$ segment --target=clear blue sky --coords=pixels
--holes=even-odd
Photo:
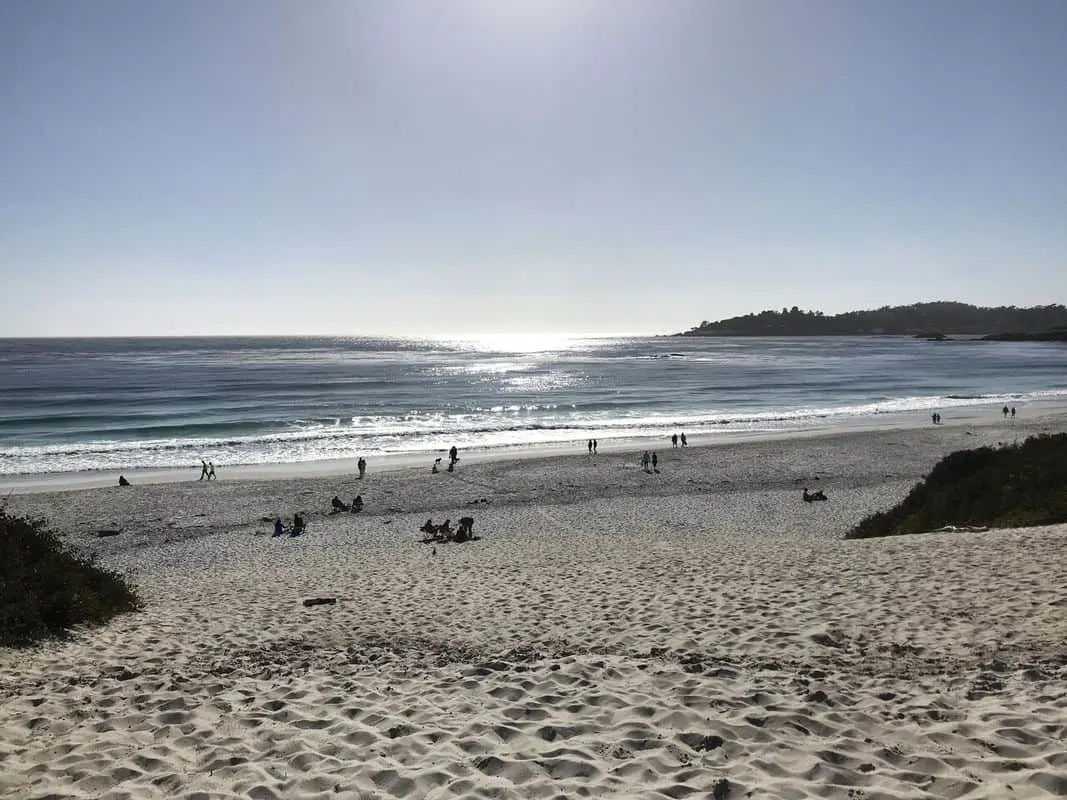
[[[0,0],[0,336],[272,333],[453,334],[484,332],[673,332],[712,319],[791,305],[833,312],[934,299],[1024,305],[1067,301],[1067,3],[1060,0],[543,0],[367,0],[306,2],[259,0]]]

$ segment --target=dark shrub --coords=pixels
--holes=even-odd
[[[141,605],[136,593],[118,573],[100,569],[89,559],[73,553],[42,521],[10,516],[0,507],[0,646],[17,646],[29,644],[44,637],[61,635],[74,625],[102,623],[119,613],[139,609]]]
[[[902,503],[892,509],[868,517],[845,536],[850,539],[865,538],[930,531],[949,525],[963,526],[1020,527],[1067,522],[1067,433],[1028,438],[1024,443],[994,449],[989,447],[955,452],[942,459],[924,480],[914,487]]]

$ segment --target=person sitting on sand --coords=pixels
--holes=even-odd
[[[433,536],[436,532],[436,527],[433,522],[432,518],[428,518],[424,525],[419,529],[420,531]]]
[[[284,535],[285,531],[285,527],[280,517],[276,517],[274,524],[274,531],[271,537],[279,537]]]
[[[456,543],[461,543],[469,541],[473,538],[473,527],[474,519],[471,517],[464,517],[459,519],[459,526],[456,531],[454,539]]]
[[[442,524],[436,527],[435,532],[435,538],[442,541],[447,541],[452,538],[454,532],[453,531],[450,526],[450,519],[446,519]]]
[[[333,509],[333,513],[343,512],[349,510],[349,506],[343,503],[336,494],[331,500],[331,504]]]
[[[131,486],[130,482],[121,474],[119,477],[119,486]]]
[[[827,499],[822,490],[818,490],[814,493],[810,493],[806,487],[803,490],[802,499],[806,502],[823,501]]]
[[[294,515],[292,528],[290,533],[290,537],[296,537],[302,535],[306,528],[305,522],[299,513]]]
[[[361,495],[357,495],[354,499],[352,503],[351,508],[352,513],[357,513],[363,511],[364,503]]]
[[[436,474],[439,472],[438,465],[442,459],[440,458],[436,458],[432,466],[431,470],[431,474]]]

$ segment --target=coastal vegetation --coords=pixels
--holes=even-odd
[[[1063,326],[1044,331],[1034,332],[1008,332],[988,335],[981,338],[984,340],[993,341],[1044,341],[1067,342],[1067,326]]]
[[[848,540],[932,531],[948,526],[1023,527],[1067,522],[1067,433],[1029,437],[1023,443],[994,448],[988,447],[954,452],[942,459],[899,505],[887,511],[869,516],[845,536]]]
[[[0,507],[0,646],[25,646],[43,638],[62,636],[75,625],[103,623],[120,613],[140,609],[141,603],[136,591],[117,573],[102,569],[90,559],[73,552],[43,521],[10,515]]]
[[[1013,306],[981,307],[963,303],[942,301],[899,306],[886,306],[873,310],[854,311],[833,315],[825,315],[820,311],[804,311],[795,306],[777,311],[769,310],[713,322],[706,321],[679,335],[696,336],[810,336],[833,335],[908,335],[936,339],[951,335],[979,336],[1010,331],[1018,335],[1041,334],[1057,328],[1067,331],[1067,308],[1059,304],[1021,308]]]

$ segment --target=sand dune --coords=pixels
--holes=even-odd
[[[145,611],[28,651],[0,651],[0,795],[5,797],[162,798],[574,798],[1047,798],[1067,795],[1067,605],[1061,585],[1067,570],[1067,526],[845,542],[839,538],[848,524],[895,501],[963,432],[900,432],[661,452],[661,474],[641,473],[633,454],[466,466],[453,476],[397,471],[362,483],[369,510],[361,515],[325,515],[334,485],[322,480],[163,486],[11,498],[13,510],[46,511],[77,541],[94,544],[107,564],[132,573],[148,601]],[[417,529],[428,515],[457,517],[474,515],[479,542],[420,545]],[[302,507],[312,515],[310,532],[299,539],[271,539],[261,516]],[[802,504],[797,486],[817,475],[831,499],[825,504]],[[112,523],[121,535],[97,541],[91,531]],[[336,604],[304,607],[310,597],[336,597]],[[979,440],[1003,435],[992,428],[971,434]]]

